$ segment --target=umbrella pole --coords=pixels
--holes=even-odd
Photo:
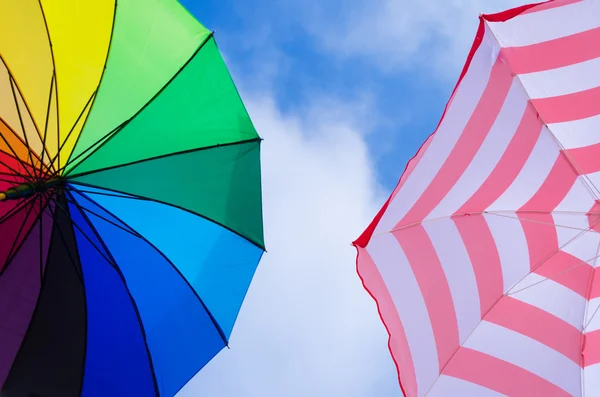
[[[26,183],[7,189],[6,191],[0,192],[0,202],[11,200],[15,200],[30,197],[37,193],[40,193],[48,190],[62,182],[62,178],[54,178],[48,181],[38,182]]]

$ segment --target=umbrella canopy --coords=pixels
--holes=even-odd
[[[600,396],[600,276],[598,272],[600,243],[600,0],[564,0],[524,6],[497,14],[481,16],[479,29],[466,65],[437,129],[408,165],[396,189],[365,233],[354,243],[358,251],[357,267],[366,287],[374,297],[390,336],[389,346],[397,366],[405,396]]]
[[[0,2],[0,384],[2,396],[172,396],[226,344],[264,248],[262,224],[259,139],[215,43],[213,35],[174,0],[21,0]]]

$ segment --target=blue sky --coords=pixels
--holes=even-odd
[[[256,397],[346,397],[401,396],[395,369],[387,348],[387,335],[371,298],[366,294],[355,272],[354,251],[350,244],[365,228],[390,193],[408,161],[437,124],[473,40],[480,13],[495,12],[521,4],[518,0],[345,0],[181,0],[184,5],[208,28],[216,31],[215,37],[259,133],[263,138],[263,188],[267,252],[259,266],[234,329],[229,348],[220,353],[180,392],[179,396]]]
[[[446,77],[435,72],[414,73],[415,65],[411,63],[379,67],[381,55],[363,54],[345,54],[331,49],[320,34],[315,33],[321,21],[328,23],[340,9],[347,10],[352,2],[336,0],[322,2],[314,1],[305,2],[266,0],[247,2],[236,0],[185,0],[181,2],[210,29],[215,31],[217,42],[227,58],[236,82],[248,89],[262,89],[269,85],[280,109],[284,112],[293,111],[295,107],[302,107],[315,96],[330,95],[355,101],[370,101],[369,105],[375,112],[370,120],[372,133],[368,138],[369,148],[377,163],[378,177],[387,189],[393,188],[407,159],[411,157],[435,126],[453,85],[452,79],[456,75],[458,63],[454,61]],[[367,41],[370,34],[366,29],[364,35]],[[315,15],[306,11],[312,7]]]

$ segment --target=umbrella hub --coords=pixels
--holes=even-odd
[[[10,200],[14,200],[31,197],[32,196],[39,193],[43,193],[60,184],[63,182],[63,178],[58,177],[47,180],[34,181],[26,183],[7,189],[6,191],[0,192],[0,202]]]

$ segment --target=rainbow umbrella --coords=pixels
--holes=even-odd
[[[2,396],[172,396],[227,344],[239,309],[264,249],[261,202],[259,139],[217,48],[213,35],[174,0],[39,0],[1,1],[0,7],[0,383]]]

